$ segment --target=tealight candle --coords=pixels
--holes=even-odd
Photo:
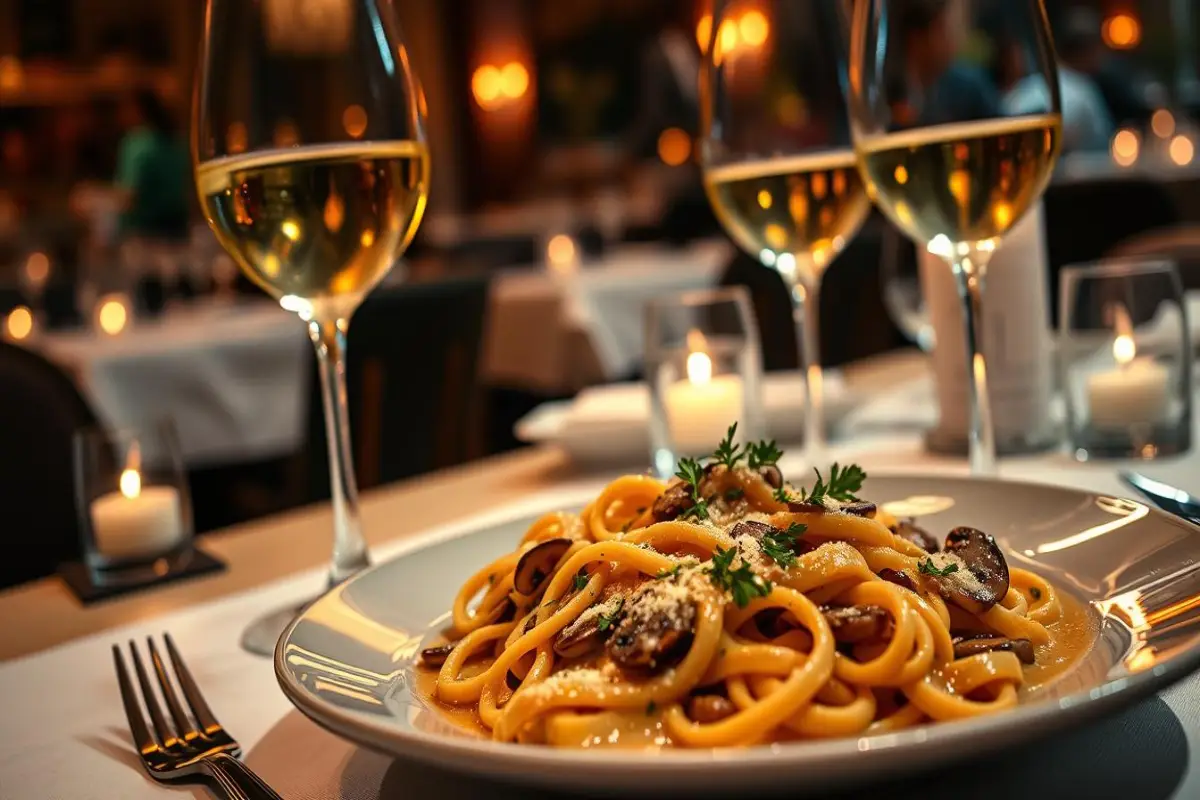
[[[697,351],[689,354],[686,364],[687,379],[667,386],[663,398],[672,443],[680,454],[696,454],[710,452],[723,438],[731,422],[742,417],[744,398],[743,380],[737,375],[712,376],[712,361],[707,353]]]
[[[115,560],[147,559],[166,553],[183,542],[184,534],[179,491],[169,486],[142,486],[140,473],[135,468],[127,468],[120,477],[120,490],[97,498],[91,505],[92,527],[96,549],[104,557]]]
[[[1168,402],[1169,371],[1151,358],[1136,356],[1136,349],[1131,336],[1120,333],[1114,342],[1113,353],[1118,365],[1117,369],[1093,374],[1087,377],[1086,388],[1091,424],[1098,429],[1120,429],[1135,425],[1153,425],[1166,419]]]

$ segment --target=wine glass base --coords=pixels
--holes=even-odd
[[[298,606],[283,608],[269,613],[254,620],[243,632],[240,644],[243,649],[253,654],[268,657],[273,656],[277,643],[287,627],[304,608],[303,604]]]

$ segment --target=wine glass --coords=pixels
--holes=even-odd
[[[711,18],[703,18],[700,27],[710,26],[701,81],[702,118],[700,155],[707,195],[725,229],[743,250],[780,274],[791,292],[807,393],[804,452],[809,465],[822,465],[825,442],[819,338],[819,294],[823,273],[858,231],[870,208],[852,148],[844,96],[844,46],[848,16],[838,0],[716,0]]]
[[[424,125],[424,99],[412,70],[393,6],[389,0],[347,0],[298,13],[291,0],[207,0],[201,66],[195,95],[193,146],[197,187],[204,213],[219,242],[250,279],[306,322],[318,359],[329,450],[334,532],[329,584],[334,586],[370,563],[360,526],[356,482],[352,468],[345,381],[345,341],[351,316],[369,291],[391,270],[413,236],[425,209],[429,182],[429,162]],[[296,610],[289,609],[257,621],[242,638],[245,649],[267,654]]]
[[[1058,154],[1061,135],[1060,90],[1047,19],[1041,0],[1017,0],[993,6],[994,18],[969,19],[962,0],[859,0],[854,4],[850,44],[848,100],[854,144],[869,195],[890,219],[920,246],[946,261],[955,275],[964,310],[968,383],[971,397],[970,464],[974,475],[995,472],[995,447],[984,355],[979,347],[986,327],[982,307],[988,262],[1004,236],[1038,200],[1048,181]],[[992,63],[983,63],[985,51],[992,54]]]

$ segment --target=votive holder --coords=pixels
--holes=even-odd
[[[713,452],[733,422],[738,423],[736,441],[743,442],[762,437],[764,429],[760,342],[747,291],[742,286],[685,293],[650,301],[645,308],[645,374],[650,396],[650,455],[653,471],[664,480],[674,474],[681,457],[701,457]]]
[[[95,426],[76,432],[74,454],[75,490],[83,559],[94,584],[146,583],[183,568],[193,553],[193,514],[181,450],[174,426],[167,420],[139,429],[110,430]]]
[[[1181,281],[1175,265],[1164,261],[1118,261],[1065,267],[1061,273],[1059,357],[1060,375],[1066,401],[1068,446],[1078,461],[1111,458],[1149,459],[1186,452],[1191,447],[1192,391],[1192,347]]]

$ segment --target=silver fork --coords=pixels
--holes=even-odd
[[[147,643],[158,685],[174,725],[165,718],[135,643],[131,639],[129,647],[143,702],[149,714],[154,734],[148,727],[139,705],[138,694],[130,678],[119,645],[113,645],[112,650],[121,696],[134,744],[149,775],[158,782],[169,782],[191,779],[206,779],[229,800],[283,800],[239,759],[242,749],[216,720],[168,633],[163,636],[176,680],[191,710],[194,721],[185,713],[153,639],[148,637]]]

